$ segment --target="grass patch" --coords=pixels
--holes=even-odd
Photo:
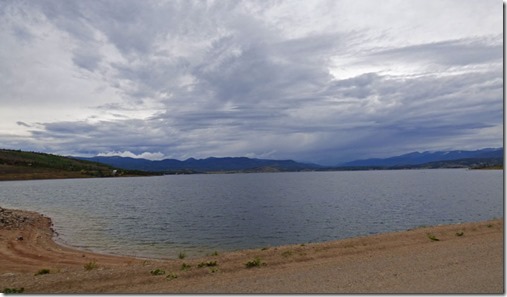
[[[49,274],[50,272],[50,270],[48,269],[43,269],[39,270],[36,274],[35,272],[35,276],[40,275]]]
[[[98,266],[96,262],[97,261],[91,261],[89,262],[84,265],[84,269],[87,271],[89,271],[97,268]]]
[[[179,259],[183,259],[186,258],[186,254],[184,252],[180,252],[178,256]]]
[[[439,239],[434,235],[430,233],[427,233],[427,237],[432,241],[440,241],[440,239]]]
[[[207,267],[213,267],[218,266],[218,265],[217,261],[208,261],[206,262],[202,262],[198,264],[198,268]]]
[[[178,275],[174,273],[171,273],[167,275],[166,278],[168,280],[172,280],[178,278]]]
[[[180,270],[187,270],[191,269],[191,265],[184,263],[182,263]]]
[[[260,267],[263,264],[261,260],[259,259],[261,258],[256,257],[256,258],[252,260],[245,263],[246,268]]]
[[[293,252],[290,250],[289,250],[282,252],[282,253],[281,255],[285,257],[289,257],[292,256]]]
[[[164,275],[165,273],[165,271],[161,269],[158,269],[158,268],[149,272],[153,275]]]
[[[16,288],[6,288],[1,292],[5,294],[6,294],[23,293],[24,291],[24,287],[22,287],[18,289]]]

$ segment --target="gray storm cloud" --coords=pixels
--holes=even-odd
[[[436,1],[429,7],[426,1],[415,1],[409,6],[388,0],[371,15],[366,14],[377,1],[273,1],[43,1],[31,2],[5,1],[0,4],[0,75],[6,79],[1,80],[0,138],[5,147],[40,150],[66,154],[109,154],[178,158],[220,156],[239,156],[285,158],[329,164],[371,156],[384,156],[416,150],[467,149],[501,146],[503,142],[502,14],[501,6],[494,1]]]

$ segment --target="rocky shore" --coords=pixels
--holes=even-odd
[[[51,221],[48,217],[32,212],[0,208],[0,292],[49,293],[504,293],[503,239],[504,219],[473,223],[439,226],[322,243],[302,244],[223,253],[215,253],[203,258],[187,258],[167,260],[134,258],[96,254],[57,245],[52,239]]]
[[[33,223],[33,219],[27,216],[22,213],[20,213],[0,207],[0,228],[10,229],[14,228],[18,229],[27,224]]]

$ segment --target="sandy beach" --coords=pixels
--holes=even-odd
[[[419,228],[413,230],[321,243],[304,244],[222,253],[201,258],[170,259],[166,260],[144,259],[96,254],[58,245],[54,242],[50,219],[37,213],[17,210],[0,209],[0,290],[23,288],[24,293],[504,293],[504,224],[503,219],[482,222]]]

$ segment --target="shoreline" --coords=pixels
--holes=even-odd
[[[471,223],[434,226],[319,243],[299,244],[228,252],[196,258],[172,259],[145,258],[87,252],[54,241],[50,218],[34,212],[0,208],[0,291],[9,288],[24,288],[25,293],[96,293],[100,292],[117,293],[291,293],[429,293],[433,292],[464,293],[504,293],[503,262],[503,240],[504,220],[500,219]],[[44,269],[50,270],[48,274],[34,275]],[[157,268],[162,275],[151,275]],[[245,267],[248,262],[252,263],[253,268]],[[402,274],[407,280],[399,282]],[[416,271],[406,272],[415,268],[421,268]],[[407,282],[410,278],[417,283]],[[259,259],[257,268],[255,259]],[[438,279],[434,277],[443,273]]]
[[[479,168],[467,167],[449,167],[427,168],[372,168],[364,167],[366,168],[352,169],[340,169],[318,170],[283,171],[212,171],[206,172],[184,173],[145,172],[144,174],[129,173],[119,176],[106,176],[100,177],[83,175],[76,172],[55,172],[57,173],[38,172],[18,174],[4,174],[0,175],[0,182],[22,181],[39,180],[51,180],[74,179],[94,179],[132,177],[145,177],[179,175],[216,174],[239,174],[262,173],[287,173],[310,172],[346,172],[369,171],[385,171],[408,170],[468,170],[481,171],[496,170],[503,171],[504,167],[483,167]]]
[[[388,231],[370,234],[366,234],[324,241],[293,243],[278,245],[269,245],[252,248],[243,248],[219,251],[215,249],[208,249],[205,253],[201,248],[202,254],[196,255],[186,255],[185,259],[189,260],[196,259],[204,259],[214,252],[222,254],[231,253],[236,253],[244,251],[253,251],[265,249],[282,249],[288,247],[292,247],[314,245],[321,245],[334,243],[344,241],[349,241],[359,239],[372,238],[376,236],[391,235],[423,229],[429,229],[448,226],[456,226],[456,227],[469,224],[485,224],[488,222],[504,221],[496,217],[490,219],[477,221],[445,224],[427,225],[423,225],[411,228],[393,231]],[[180,260],[175,256],[160,257],[147,255],[142,255],[142,253],[138,253],[138,255],[119,252],[112,252],[89,249],[73,245],[66,242],[60,237],[57,231],[53,228],[53,224],[51,224],[52,240],[57,246],[78,252],[95,255],[100,255],[106,257],[118,257],[152,261],[173,261]],[[187,254],[188,250],[180,249],[183,253]],[[51,220],[51,217],[41,214],[43,216]]]

